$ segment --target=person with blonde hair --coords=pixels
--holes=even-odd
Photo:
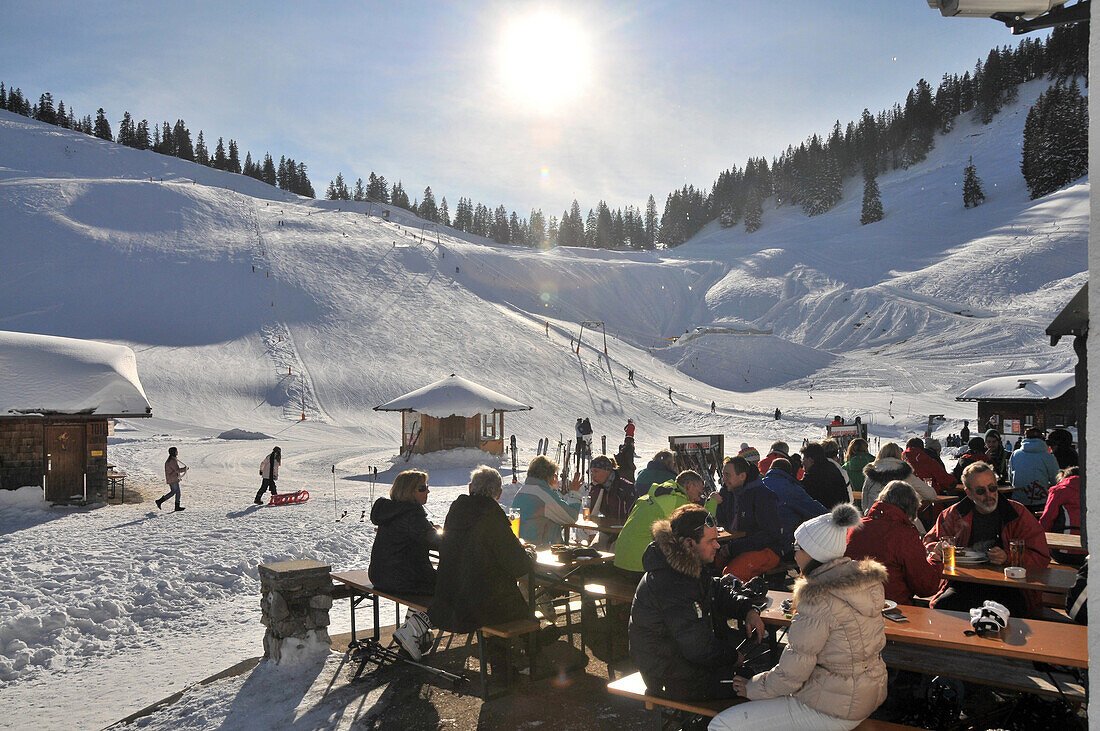
[[[888,442],[881,447],[875,460],[864,467],[864,481],[861,501],[866,514],[878,499],[878,495],[889,482],[896,480],[907,482],[916,492],[922,503],[935,501],[936,492],[930,485],[915,475],[912,467],[903,458],[903,450],[896,442]]]
[[[575,521],[580,511],[580,501],[577,491],[582,486],[579,480],[572,484],[566,496],[558,490],[560,478],[558,473],[560,468],[554,461],[543,455],[538,455],[529,463],[524,483],[511,502],[511,507],[520,512],[520,538],[541,548],[563,541],[563,528]]]
[[[427,472],[409,469],[397,475],[387,497],[378,497],[371,509],[370,520],[377,527],[367,574],[377,590],[404,595],[430,596],[435,593],[436,572],[429,558],[429,549],[439,549],[441,540],[438,532],[428,519],[425,507],[429,493]],[[393,636],[414,660],[419,660],[425,643],[431,639],[431,623],[425,613],[410,609],[403,624],[395,632]]]
[[[863,471],[864,467],[874,461],[874,457],[869,452],[868,442],[861,437],[850,440],[846,453],[843,467],[849,476],[852,490],[856,492],[862,492],[865,478]]]

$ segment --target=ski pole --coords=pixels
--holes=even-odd
[[[339,522],[337,503],[336,487],[335,472],[335,467],[333,464],[331,467],[333,480],[334,494],[334,516],[337,522],[338,520]]]

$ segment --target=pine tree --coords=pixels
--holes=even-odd
[[[645,236],[643,249],[655,249],[659,231],[659,221],[654,196],[651,194],[648,199],[645,214],[644,230]]]
[[[356,201],[364,201],[366,193],[365,192],[364,183],[361,177],[356,180],[352,199]]]
[[[228,170],[228,163],[223,138],[219,136],[215,149],[213,160],[213,168],[221,170]],[[278,184],[280,188],[287,189],[283,181]]]
[[[196,139],[195,150],[195,161],[204,166],[210,166],[210,161],[209,152],[205,143],[203,132],[201,129]]]
[[[149,124],[147,120],[143,119],[137,125],[134,140],[134,148],[141,150],[147,150],[151,148],[152,144],[150,137]]]
[[[277,175],[273,159],[270,153],[265,153],[265,158],[263,163],[261,179],[266,183],[274,187],[277,185]]]
[[[227,170],[234,173],[241,173],[241,166],[236,142],[232,139],[229,140],[229,152],[227,160]]]
[[[429,221],[438,222],[439,214],[434,195],[429,187],[425,188],[422,202],[420,203],[417,211],[419,216]]]
[[[175,156],[176,147],[172,134],[172,128],[167,122],[163,122],[161,129],[161,140],[160,145],[155,151],[166,155]]]
[[[756,231],[761,227],[762,219],[762,200],[760,195],[754,185],[749,192],[746,202],[746,207],[744,217],[745,229],[746,233],[752,233]]]
[[[194,161],[194,152],[191,141],[189,131],[186,127],[183,119],[178,119],[174,126],[172,135],[175,146],[175,155],[181,159]]]
[[[128,111],[127,111],[119,122],[117,142],[125,146],[135,147],[135,129],[133,121]]]
[[[441,200],[439,215],[440,221],[443,225],[448,227],[452,225],[446,197],[444,196]]]
[[[864,225],[882,220],[884,215],[882,203],[880,197],[880,193],[874,173],[867,169],[864,174],[864,190],[860,223]]]
[[[968,164],[964,170],[963,197],[965,208],[975,207],[982,204],[985,200],[985,196],[981,185],[981,181],[976,172],[976,168],[973,163],[971,156],[968,161]]]
[[[106,140],[113,140],[111,129],[103,108],[98,108],[93,131],[95,137]]]
[[[66,107],[63,101],[59,101],[57,111],[57,120],[56,124],[64,128],[71,128],[71,124],[68,112],[67,112]]]
[[[37,113],[34,115],[37,120],[52,124],[56,124],[56,111],[54,107],[52,95],[48,92],[40,94],[40,99],[37,108]]]

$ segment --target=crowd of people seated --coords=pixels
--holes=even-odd
[[[502,477],[493,467],[480,467],[471,474],[468,492],[452,502],[441,531],[427,519],[428,474],[415,470],[403,471],[370,511],[377,530],[371,556],[370,579],[380,590],[432,596],[427,613],[410,612],[394,637],[417,660],[434,628],[458,632],[535,615],[515,582],[532,570],[535,549],[567,541],[582,511],[621,525],[621,532],[600,546],[614,552],[613,564],[600,568],[637,587],[627,628],[631,655],[651,693],[674,699],[748,698],[716,717],[710,728],[731,729],[747,724],[797,722],[813,728],[853,728],[884,700],[887,676],[879,654],[885,642],[881,610],[884,599],[907,605],[927,597],[932,608],[966,611],[993,599],[1015,616],[1034,616],[1041,606],[1038,592],[943,579],[944,541],[985,554],[994,565],[1007,564],[1014,549],[1025,569],[1049,564],[1046,532],[1080,532],[1080,484],[1072,444],[1031,429],[1010,456],[997,432],[971,438],[952,472],[944,465],[937,440],[916,438],[883,444],[873,457],[866,439],[852,439],[842,461],[837,443],[806,442],[794,455],[786,442],[774,441],[763,458],[747,444],[721,464],[719,489],[707,494],[706,469],[678,469],[682,455],[660,449],[631,482],[608,454],[591,458],[587,483],[578,474],[565,481],[558,463],[541,454],[530,462],[523,485],[502,508]],[[745,643],[758,642],[764,630],[755,603],[758,578],[783,565],[798,571],[787,647],[771,669],[745,668]],[[505,509],[519,511],[520,525],[516,536]],[[429,550],[439,551],[438,570],[429,561]]]

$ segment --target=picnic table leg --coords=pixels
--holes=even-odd
[[[486,656],[484,644],[484,638],[482,630],[479,628],[476,633],[478,643],[479,661],[480,687],[482,700],[487,700],[487,677]]]
[[[376,594],[371,594],[373,605],[373,620],[374,624],[373,637],[374,644],[380,644],[380,616],[379,599]]]

